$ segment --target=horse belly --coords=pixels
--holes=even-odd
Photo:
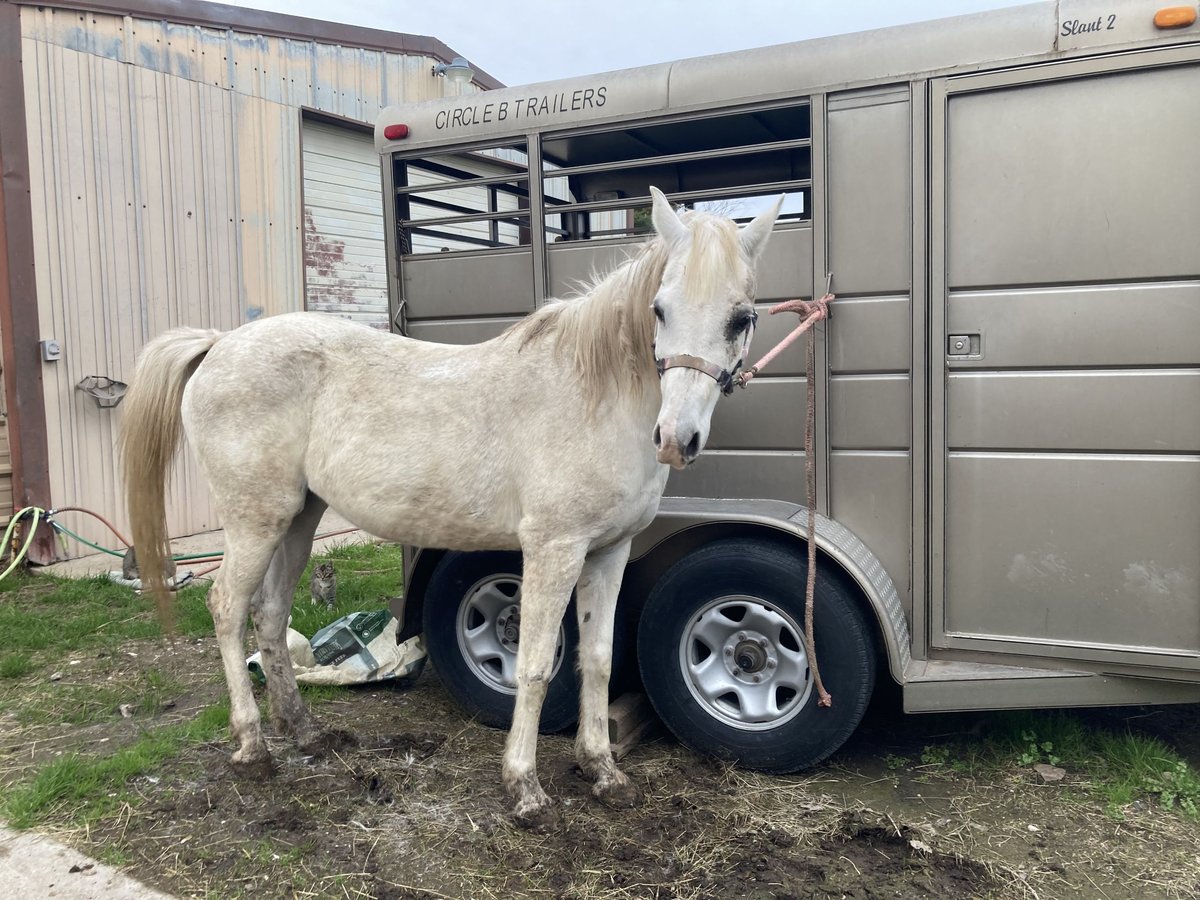
[[[515,549],[519,546],[517,535],[520,508],[514,491],[506,490],[503,479],[480,479],[477,473],[439,471],[440,467],[427,467],[411,457],[401,464],[405,470],[402,474],[378,467],[369,472],[341,470],[334,478],[310,472],[310,488],[339,514],[369,533],[396,542],[458,550]]]

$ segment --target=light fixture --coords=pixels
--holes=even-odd
[[[465,85],[471,82],[475,74],[468,61],[462,57],[455,57],[448,63],[440,62],[432,67],[432,75],[437,76],[445,76],[453,83],[457,85]]]

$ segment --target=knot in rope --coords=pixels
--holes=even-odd
[[[818,322],[827,319],[829,315],[829,304],[835,299],[835,295],[828,293],[822,297],[812,300],[795,299],[779,302],[768,311],[770,315],[785,312],[794,312],[802,317],[801,323],[769,351],[755,364],[737,375],[734,380],[739,387],[745,388],[760,370],[764,368],[800,336],[811,328]]]

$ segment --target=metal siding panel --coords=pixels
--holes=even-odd
[[[447,322],[412,322],[408,329],[409,336],[415,339],[427,341],[454,344],[475,344],[495,337],[520,319],[507,317],[494,319],[466,319]]]
[[[911,546],[911,459],[907,452],[833,451],[830,458],[831,517],[844,525],[862,540],[880,560],[894,583],[910,618],[912,602],[910,568]]]
[[[644,238],[637,238],[551,244],[547,247],[548,293],[551,297],[569,297],[579,295],[581,287],[592,282],[597,274],[610,272],[626,260],[635,255],[645,242]]]
[[[810,226],[796,227],[784,226],[775,230],[759,260],[757,298],[759,302],[769,302],[810,296],[813,282],[813,234]]]
[[[832,110],[828,114],[828,189],[830,270],[835,273],[834,290],[840,293],[908,292],[910,284],[912,214],[911,198],[910,110],[908,102],[880,100],[882,104]]]
[[[830,444],[833,449],[906,450],[911,446],[911,383],[907,375],[846,375],[831,377],[829,391]]]
[[[672,471],[665,492],[669,496],[782,500],[803,503],[805,495],[804,457],[803,451],[761,452],[747,451],[706,451],[683,471]]]
[[[407,315],[410,319],[429,318],[439,319],[453,316],[506,315],[526,314],[533,311],[532,263],[530,250],[491,252],[485,255],[442,257],[438,255],[407,257],[402,266]]]
[[[226,58],[228,50],[228,32],[207,28],[199,28],[198,32],[200,57],[200,63],[194,74],[197,79],[209,85],[225,88],[230,87],[228,62]]]
[[[299,112],[267,101],[236,95],[234,99],[242,259],[243,291],[248,319],[302,309],[300,231],[301,223],[297,221],[299,181],[297,166],[299,151]]]
[[[204,220],[207,231],[209,262],[205,269],[209,298],[208,309],[210,326],[223,330],[230,330],[245,321],[240,295],[241,267],[239,252],[238,206],[236,181],[232,173],[231,153],[234,143],[232,96],[226,90],[203,90],[201,94],[201,124],[202,170],[205,174]]]
[[[1114,74],[953,96],[949,99],[947,179],[952,186],[947,210],[948,273],[950,287],[1070,283],[1197,275],[1196,233],[1200,233],[1200,204],[1185,202],[1176,174],[1191,171],[1200,137],[1200,66],[1191,65]]]
[[[55,499],[117,514],[123,508],[112,449],[121,409],[103,410],[73,386],[85,375],[98,374],[129,381],[136,351],[147,337],[175,324],[210,324],[214,294],[207,275],[216,269],[207,229],[229,233],[229,216],[211,222],[201,192],[223,184],[222,171],[202,161],[206,129],[197,126],[200,86],[109,60],[48,47],[44,54],[55,59],[42,82],[38,100],[46,117],[36,131],[43,170],[35,171],[34,203],[46,251],[37,253],[46,333],[64,342],[64,360],[46,369],[47,426],[55,447],[52,481]],[[173,533],[201,530],[215,522],[193,464],[184,463],[174,480],[175,501],[168,512]],[[75,523],[86,538],[109,544],[113,538],[92,523]],[[212,118],[222,119],[220,91],[207,88],[219,97]],[[39,85],[36,74],[28,84]]]
[[[61,52],[57,46],[24,38],[22,44],[29,161],[30,198],[35,277],[40,335],[65,340],[63,310],[50,299],[65,294],[62,224],[52,212],[66,207],[65,197],[60,203],[55,141],[58,129],[55,95],[59,80],[53,77]],[[62,400],[68,396],[69,387],[61,367],[42,365],[43,397],[46,425],[48,479],[52,498],[57,497],[58,486],[67,480],[64,467],[74,456],[62,452],[62,426],[69,427]],[[46,26],[46,18],[42,16],[37,19]]]
[[[911,359],[910,306],[907,296],[896,297],[838,298],[830,307],[830,322],[826,330],[829,352],[829,365],[832,373],[909,372]]]
[[[169,74],[185,80],[191,80],[198,75],[199,65],[196,59],[197,30],[195,26],[163,22],[161,26],[162,36],[164,71]]]
[[[355,73],[358,91],[356,119],[371,120],[383,108],[384,60],[385,54],[379,51],[359,50],[358,63]],[[372,139],[372,153],[374,148]]]
[[[288,39],[283,39],[281,43],[281,81],[284,85],[283,102],[290,106],[301,106],[309,104],[309,91],[311,42]]]
[[[1200,370],[1146,370],[1129,372],[1098,371],[954,373],[949,377],[947,403],[947,443],[953,449],[1076,450],[1200,453],[1200,417],[1179,414],[1183,411],[1200,409]]]
[[[745,391],[737,390],[732,396],[719,400],[713,415],[707,448],[723,450],[802,450],[806,409],[806,392],[805,379],[769,377],[755,379]]]
[[[1200,510],[1200,459],[1193,457],[1136,457],[1057,454],[952,454],[948,462],[947,556],[955,562],[946,569],[948,633],[1014,637],[1041,643],[1200,651]],[[1130,522],[1153,523],[1153,527],[1127,527]]]
[[[1036,4],[986,13],[823,38],[815,40],[682,61],[671,66],[671,106],[714,103],[742,98],[748,93],[807,92],[824,85],[837,85],[891,77],[898,73],[921,71],[988,60],[1047,53],[1054,48],[1055,10],[1051,4]]]
[[[1097,286],[1085,285],[1021,290],[950,293],[947,308],[947,334],[981,333],[983,357],[978,360],[953,360],[954,369],[1010,367],[1031,368],[1135,366],[1175,366],[1200,364],[1200,281],[1190,281]],[[1130,327],[1130,314],[1135,316],[1137,327]]]

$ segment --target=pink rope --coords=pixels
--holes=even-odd
[[[804,317],[802,322],[769,351],[754,365],[737,376],[739,386],[744,387],[764,368],[795,341],[799,336],[809,330],[817,322],[828,318],[829,312],[828,305],[835,299],[835,295],[828,293],[821,298],[810,301],[795,299],[781,302],[772,307],[769,312],[772,316],[781,312],[794,312]]]
[[[816,501],[814,451],[815,413],[815,349],[813,335],[809,335],[806,360],[807,403],[805,437],[805,465],[808,512],[808,566],[805,597],[805,642],[818,699],[818,707],[832,707],[832,698],[823,683],[817,663],[813,625],[816,570]],[[785,337],[753,366],[737,377],[737,383],[744,389],[756,374],[789,346],[802,334],[811,330],[816,323],[829,317],[829,305],[836,297],[828,292],[824,297],[811,301],[795,299],[782,302],[771,308],[770,314],[781,312],[795,312],[804,317],[800,325]]]

